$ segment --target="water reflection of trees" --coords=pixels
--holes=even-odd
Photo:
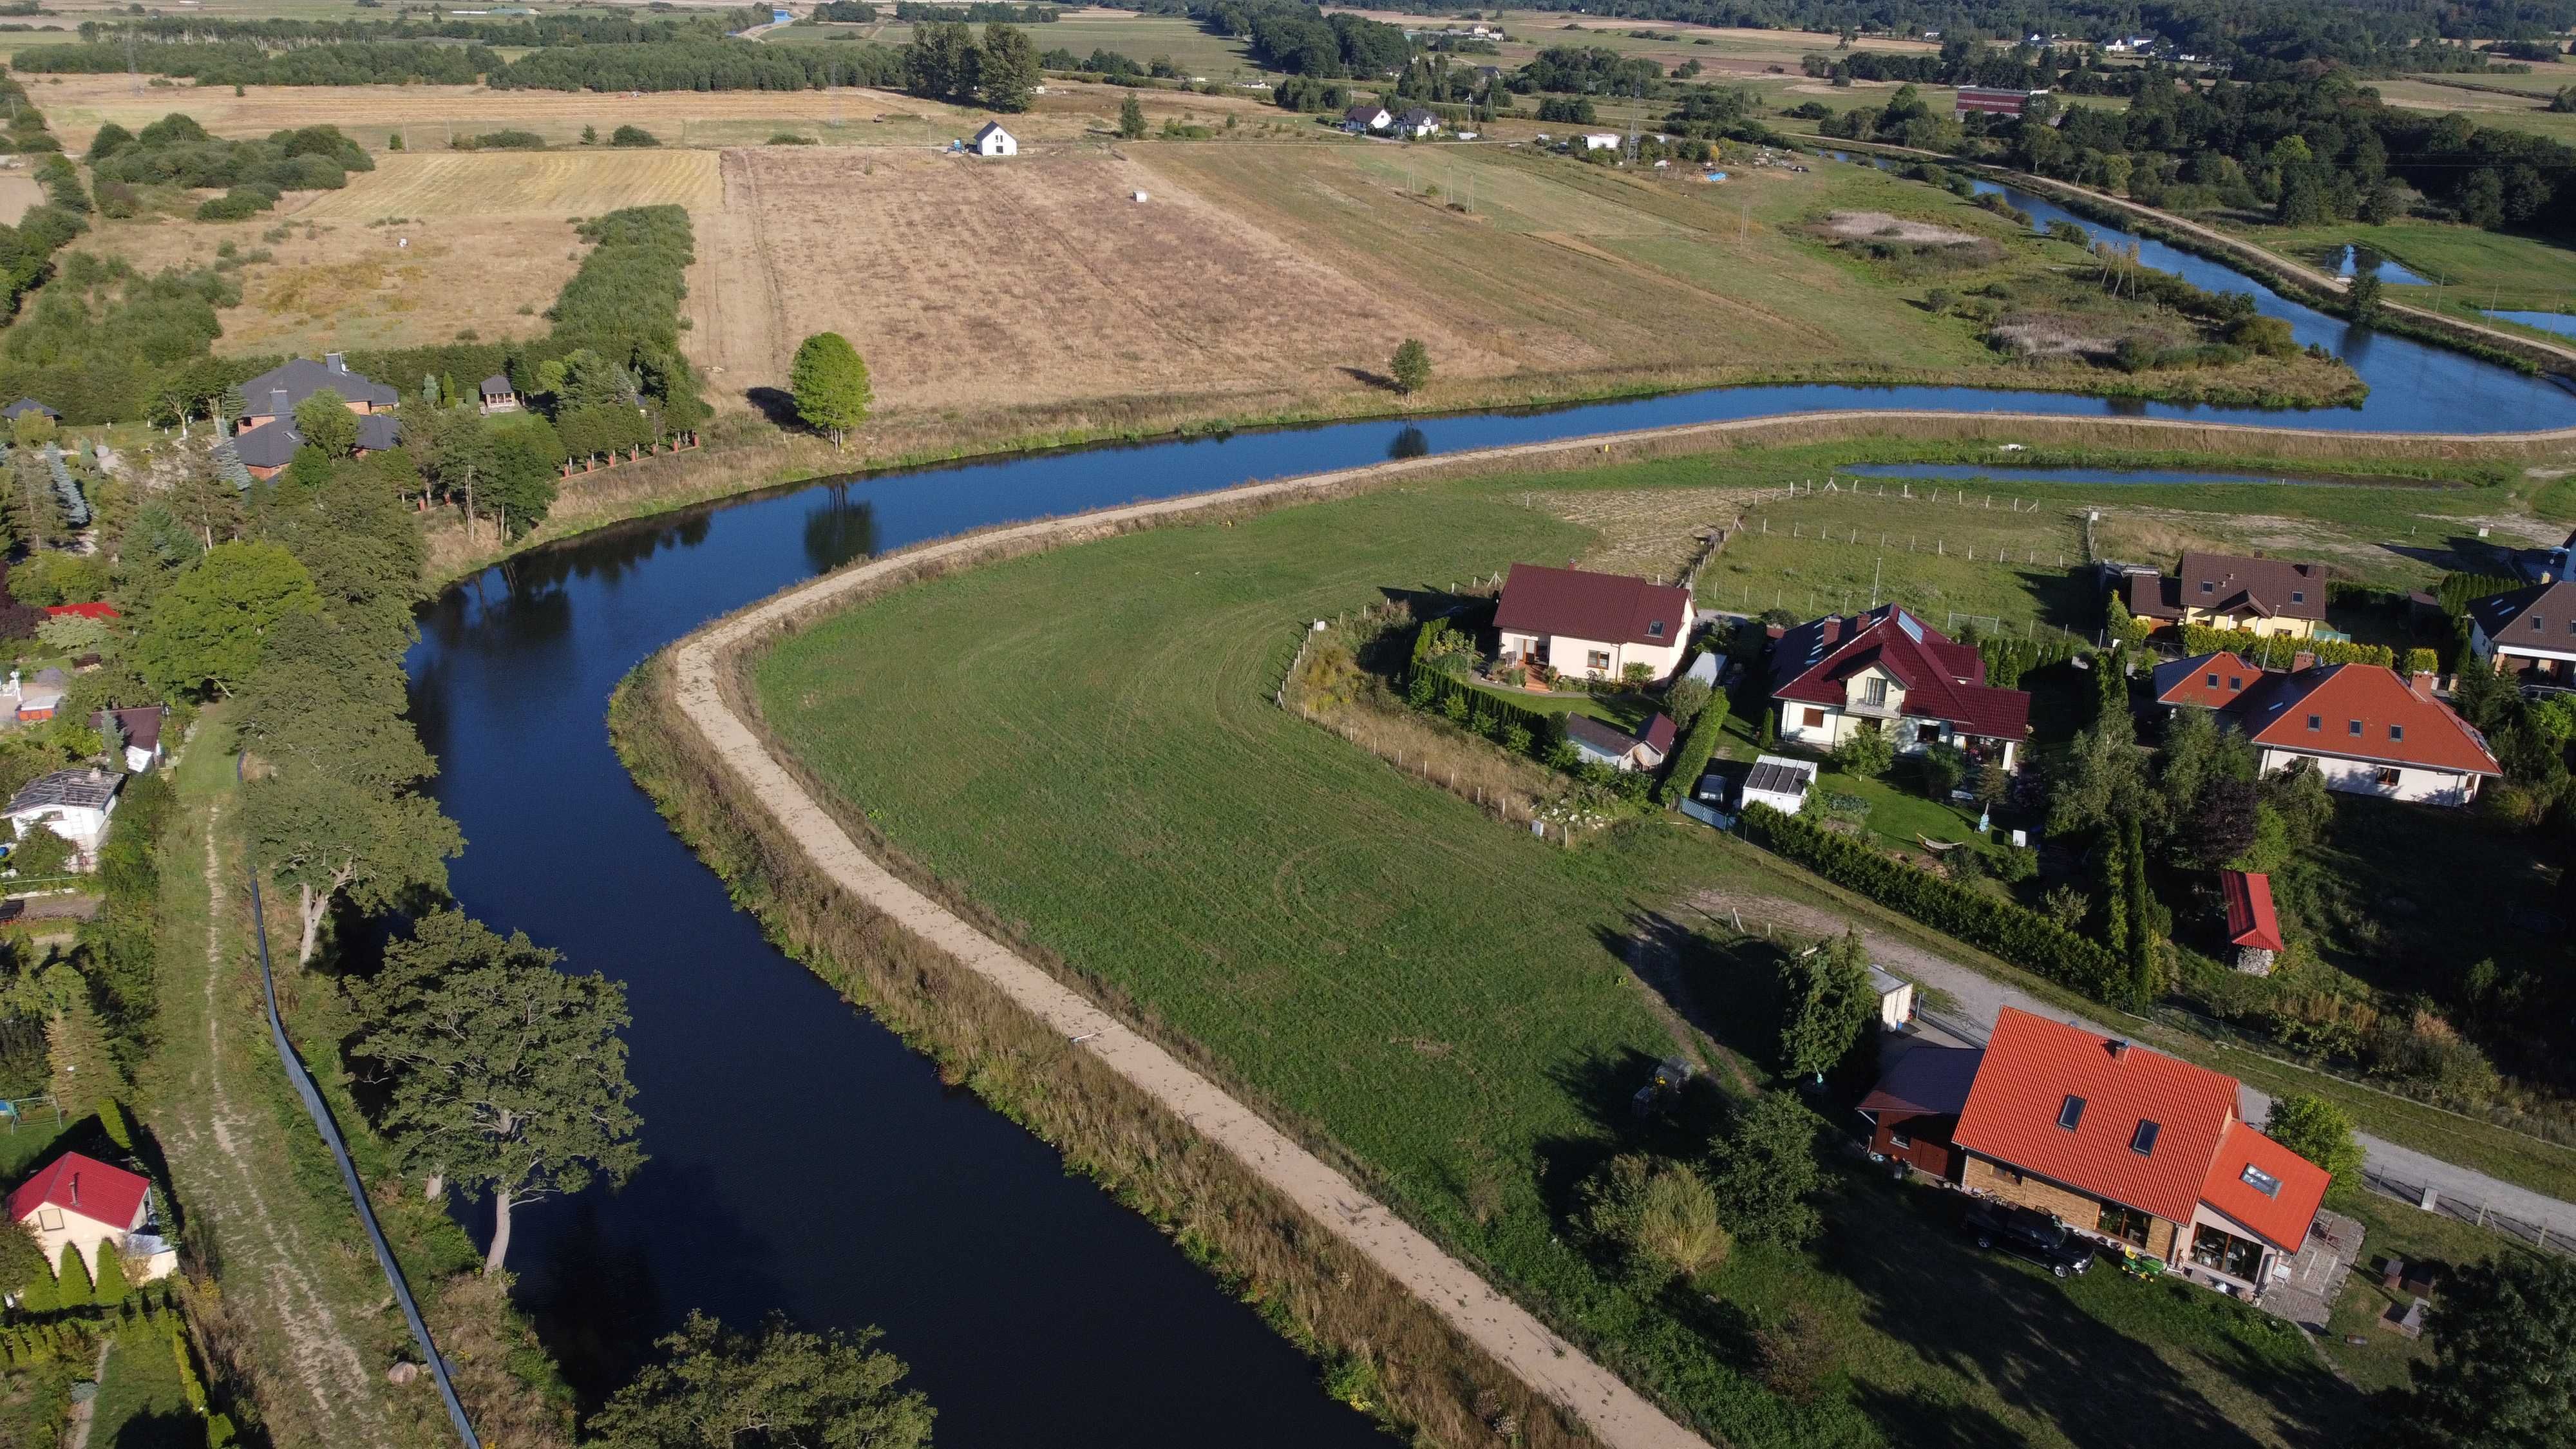
[[[878,551],[877,526],[872,502],[852,496],[849,482],[833,483],[820,490],[814,506],[804,517],[802,533],[803,546],[811,572],[821,574]]]
[[[1416,458],[1428,455],[1431,450],[1428,436],[1420,427],[1408,425],[1397,432],[1388,445],[1387,458],[1397,460]]]

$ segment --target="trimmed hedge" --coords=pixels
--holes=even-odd
[[[2318,664],[2362,663],[2394,668],[2396,655],[2388,646],[2329,640],[2284,640],[2276,637],[2269,642],[2246,630],[2221,630],[2187,624],[2180,629],[2184,650],[2191,656],[2228,650],[2252,661],[2261,662],[2268,642],[2274,660],[2286,653],[2306,652],[2314,655]]]
[[[2059,926],[2032,911],[1900,863],[1866,845],[1757,803],[1745,807],[1738,832],[1778,855],[1922,923],[2097,999],[2118,999],[2125,986],[2122,957]]]
[[[1688,798],[1712,756],[1730,712],[1730,702],[1726,694],[1716,691],[1704,707],[1670,762],[1670,768],[1659,790],[1658,800],[1667,805]]]

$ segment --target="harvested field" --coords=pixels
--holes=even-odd
[[[1137,164],[1106,154],[1070,154],[994,166],[916,153],[871,154],[779,148],[725,153],[722,207],[701,219],[701,259],[691,282],[689,345],[723,395],[783,384],[789,355],[802,334],[826,328],[846,333],[868,357],[882,403],[893,409],[985,409],[1197,395],[1222,411],[1229,396],[1366,386],[1338,369],[1381,365],[1395,338],[1422,336],[1447,368],[1471,374],[1505,365],[1433,314],[1394,303]]]
[[[1885,239],[1914,244],[1951,246],[1972,244],[1982,239],[1971,233],[1918,221],[1907,220],[1880,211],[1837,212],[1828,215],[1826,228],[1839,237]]]
[[[376,172],[354,175],[345,190],[321,193],[293,214],[297,220],[370,222],[384,217],[445,218],[504,215],[569,217],[598,215],[622,207],[669,203],[703,213],[720,201],[716,156],[699,150],[594,151],[558,153],[433,153],[380,155]]]

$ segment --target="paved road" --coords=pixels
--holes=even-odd
[[[1891,936],[1863,931],[1873,958],[1918,983],[1939,988],[1957,1003],[1957,1011],[1940,1013],[1947,1026],[1935,1023],[1930,1033],[1968,1045],[1981,1045],[2006,1004],[2109,1036],[2128,1036],[2133,1032],[2071,1014],[2022,990]],[[2445,1200],[2473,1209],[2482,1204],[2506,1216],[2549,1227],[2550,1234],[2576,1240],[2576,1204],[2535,1192],[2366,1133],[2356,1133],[2371,1169],[2410,1185],[2433,1187]],[[1748,920],[1773,920],[1791,929],[1812,934],[1837,934],[1847,923],[1832,912],[1763,895],[1733,892],[1707,892],[1693,899],[1692,905],[1716,917],[1736,909]],[[2258,1125],[2267,1119],[2272,1098],[2251,1086],[2240,1083],[2239,1116]]]

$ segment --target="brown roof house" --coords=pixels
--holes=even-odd
[[[1820,752],[1833,750],[1852,731],[1869,723],[1893,733],[1899,752],[1914,752],[1938,743],[1958,745],[1975,761],[1997,760],[2008,770],[2017,767],[2019,746],[2029,737],[2029,694],[1987,685],[1984,661],[1975,648],[1953,641],[1893,603],[1856,617],[1830,617],[1789,629],[1772,645],[1772,693],[1779,706],[1779,738]]]
[[[1520,563],[1511,568],[1495,613],[1503,661],[1544,663],[1562,674],[1613,680],[1623,678],[1632,667],[1643,666],[1648,682],[1663,681],[1677,669],[1694,620],[1690,591],[1633,577]]]
[[[2260,635],[2310,639],[2324,622],[2327,599],[2327,572],[2324,566],[2257,557],[2185,551],[2174,575],[2130,573],[2122,581],[2130,614],[2161,626],[2180,625],[2247,630]]]
[[[1874,1122],[1873,1151],[1889,1152],[1891,1123],[1914,1145],[1947,1136],[1939,1154],[1908,1146],[1903,1159],[1973,1192],[2050,1213],[2069,1227],[2178,1269],[2186,1278],[2233,1294],[2257,1296],[2288,1273],[2290,1261],[2307,1242],[2328,1185],[2328,1174],[2238,1118],[2239,1084],[2233,1077],[2090,1031],[2005,1006],[1983,1052],[1950,1051],[1917,1066],[1927,1047],[1917,1045],[1898,1058],[1863,1106]],[[1947,1175],[1926,1161],[1956,1163]]]
[[[1567,741],[1586,762],[1605,764],[1622,771],[1651,771],[1660,768],[1674,747],[1677,730],[1670,716],[1657,713],[1641,734],[1633,735],[1616,726],[1583,714],[1568,714],[1565,723]]]
[[[2527,682],[2576,687],[2576,582],[2564,580],[2477,599],[2468,606],[2472,652],[2499,670]]]

